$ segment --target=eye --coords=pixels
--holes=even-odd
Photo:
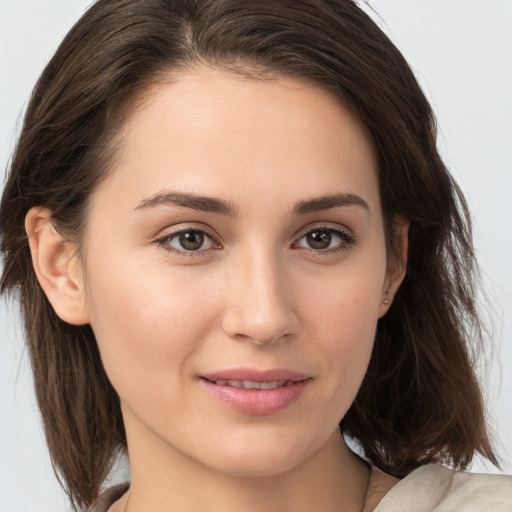
[[[321,227],[309,231],[296,242],[296,246],[317,251],[341,250],[354,243],[354,238],[346,232],[340,229],[334,228]]]
[[[167,250],[181,253],[186,252],[202,252],[214,248],[215,245],[211,237],[205,231],[194,229],[186,229],[164,236],[157,241],[160,246]]]

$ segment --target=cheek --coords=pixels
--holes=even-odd
[[[309,283],[303,300],[304,324],[309,332],[316,354],[322,356],[322,361],[326,366],[322,372],[332,392],[331,405],[342,417],[353,401],[366,372],[373,348],[379,312],[385,269],[385,264],[378,266],[361,266],[358,270],[345,268],[337,276],[319,286]]]
[[[373,347],[377,323],[377,306],[355,297],[350,297],[338,304],[339,308],[332,312],[334,318],[330,323],[330,330],[324,338],[325,350],[329,357],[330,370],[325,374],[333,378],[333,383],[344,388],[344,393],[339,395],[355,395],[366,371]]]
[[[323,275],[321,280],[314,275],[309,275],[305,281],[298,285],[296,293],[302,297],[300,306],[302,314],[308,323],[314,324],[323,330],[327,340],[337,338],[348,343],[352,340],[356,342],[366,340],[373,337],[375,330],[382,298],[382,290],[385,277],[385,256],[380,264],[368,264],[364,261],[348,264],[332,270],[330,274]]]
[[[193,285],[188,277],[177,273],[171,274],[168,269],[145,265],[123,264],[123,260],[117,260],[115,265],[93,267],[100,270],[89,280],[90,302],[94,305],[91,317],[91,323],[99,348],[105,369],[114,387],[121,394],[132,386],[152,382],[164,389],[178,382],[180,374],[186,371],[193,356],[200,348],[217,315],[215,297],[202,293],[201,286]],[[143,395],[144,389],[140,388],[139,392]]]

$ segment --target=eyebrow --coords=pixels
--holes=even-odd
[[[135,210],[164,205],[180,206],[190,208],[198,211],[222,214],[232,217],[237,217],[238,211],[232,202],[217,198],[201,196],[193,194],[169,191],[163,191],[141,201],[134,209]]]
[[[293,213],[297,215],[305,215],[312,212],[323,211],[338,207],[353,206],[361,207],[369,213],[371,212],[370,208],[366,201],[358,195],[350,193],[340,193],[336,194],[331,194],[304,201],[300,201],[294,206]]]
[[[200,196],[195,194],[169,191],[162,191],[142,200],[133,210],[144,209],[159,206],[177,206],[184,207],[204,212],[215,213],[235,217],[238,215],[238,209],[231,201],[227,201],[219,198]],[[308,200],[298,201],[292,210],[293,215],[305,215],[310,213],[332,209],[337,207],[356,206],[361,207],[369,213],[371,211],[366,201],[356,194],[348,193],[339,193],[322,196]]]

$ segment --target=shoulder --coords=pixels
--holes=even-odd
[[[384,498],[373,512],[377,512],[429,512],[510,512],[512,508],[512,476],[500,475],[476,474],[451,470],[438,465],[428,465],[417,469],[397,484]]]
[[[474,474],[462,472],[452,472],[451,486],[447,494],[442,503],[444,508],[440,509],[444,511],[457,510],[472,512],[484,512],[488,511],[499,512],[512,511],[512,476],[502,475]]]

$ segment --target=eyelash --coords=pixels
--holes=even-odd
[[[308,230],[301,235],[293,244],[294,245],[308,235],[317,231],[322,231],[327,232],[336,237],[340,240],[340,244],[336,247],[324,249],[301,248],[315,256],[325,256],[337,254],[347,251],[351,246],[356,245],[356,241],[355,237],[344,230],[336,227],[321,225]],[[215,248],[194,251],[192,250],[180,250],[170,247],[169,243],[181,234],[194,232],[202,234],[214,244],[220,245],[215,240],[215,236],[209,231],[204,228],[195,228],[192,227],[180,229],[167,233],[154,242],[165,251],[185,257],[202,257],[206,256],[213,250],[219,250]]]

